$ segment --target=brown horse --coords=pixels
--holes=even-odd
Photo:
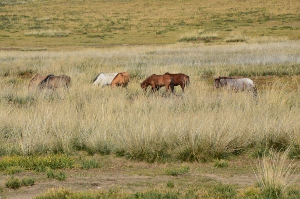
[[[123,73],[118,73],[113,80],[110,85],[111,85],[112,88],[119,86],[123,87],[127,87],[130,78],[128,73],[126,72],[121,72]]]
[[[32,90],[42,81],[47,77],[46,75],[42,75],[38,73],[31,79],[30,83],[29,81],[28,89],[29,91]]]
[[[57,88],[64,87],[62,88],[68,89],[69,85],[70,85],[71,79],[69,76],[63,75],[60,76],[48,75],[45,79],[38,84],[38,86],[40,90],[45,89],[50,89],[55,90]]]
[[[166,73],[164,73],[172,77],[173,79],[173,85],[176,86],[180,85],[180,86],[182,90],[182,92],[184,92],[184,88],[188,86],[190,82],[189,77],[189,76],[182,73],[175,74],[171,74],[168,72]]]
[[[141,83],[141,87],[145,92],[149,85],[150,86],[152,87],[152,92],[158,91],[161,87],[165,86],[166,90],[171,90],[172,93],[174,90],[173,80],[172,77],[166,74],[162,75],[158,75],[154,74],[147,78]]]

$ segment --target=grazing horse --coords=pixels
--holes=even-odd
[[[106,86],[111,84],[113,80],[116,76],[119,73],[99,73],[95,79],[93,80],[93,84],[97,86],[102,86],[100,87]]]
[[[184,88],[188,86],[190,82],[189,77],[190,76],[181,73],[175,74],[171,74],[168,72],[166,73],[164,73],[172,77],[173,79],[173,85],[176,86],[180,85],[180,86],[182,90],[182,92],[184,92]]]
[[[147,78],[141,83],[141,87],[145,92],[149,85],[150,86],[152,87],[152,92],[158,91],[160,88],[161,87],[165,86],[166,90],[170,90],[170,88],[172,93],[174,90],[173,80],[172,77],[166,74],[162,75],[158,75],[154,74]]]
[[[248,78],[240,78],[234,79],[236,78],[223,77],[219,77],[214,79],[214,86],[217,88],[221,87],[225,87],[230,90],[237,91],[235,92],[242,91],[252,91],[254,97],[257,97],[257,89],[252,80]]]
[[[50,89],[54,90],[61,87],[68,89],[69,85],[70,85],[71,79],[69,76],[64,75],[58,76],[52,75],[48,75],[45,79],[38,84],[38,86],[40,90],[45,89]]]
[[[29,81],[28,90],[30,91],[34,89],[32,88],[34,88],[42,81],[47,77],[46,75],[42,75],[38,73],[31,79],[30,83]]]
[[[112,89],[113,88],[118,86],[125,87],[128,85],[129,81],[130,78],[128,73],[126,72],[121,72],[123,73],[118,73],[112,81],[110,85],[111,85]]]

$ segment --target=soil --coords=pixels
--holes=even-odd
[[[182,188],[187,188],[191,185],[199,182],[199,180],[205,183],[218,182],[225,184],[231,184],[236,185],[240,188],[254,186],[257,181],[250,162],[244,160],[230,160],[227,168],[216,168],[213,163],[170,163],[160,164],[156,163],[150,164],[143,162],[136,162],[120,158],[110,156],[106,156],[101,158],[104,160],[101,168],[93,169],[74,169],[62,170],[67,176],[66,180],[61,181],[53,179],[47,178],[46,172],[25,171],[14,175],[17,178],[21,179],[26,177],[35,179],[34,185],[27,187],[23,186],[17,190],[5,188],[5,182],[12,176],[2,172],[0,174],[0,186],[2,189],[2,194],[0,191],[0,197],[12,199],[28,199],[43,194],[48,190],[52,188],[67,188],[75,191],[86,190],[102,190],[119,189],[127,191],[136,192],[154,188],[160,188],[165,187],[169,181],[174,182],[175,186],[178,185]],[[189,166],[190,170],[187,173],[177,176],[168,175],[168,170],[176,169]],[[294,174],[295,179],[300,179],[300,174]],[[300,180],[294,182],[300,185]]]

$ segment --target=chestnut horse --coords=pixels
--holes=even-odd
[[[130,78],[128,73],[126,72],[121,72],[123,73],[118,73],[112,81],[110,85],[111,85],[112,89],[113,88],[118,86],[125,87],[128,85],[129,81]]]
[[[38,73],[31,79],[30,83],[29,81],[28,89],[29,91],[33,90],[34,86],[35,87],[48,76],[44,75],[42,75]]]
[[[180,86],[182,90],[182,92],[184,92],[184,88],[188,86],[190,82],[189,77],[189,76],[182,73],[175,74],[171,74],[168,72],[166,73],[164,73],[172,77],[173,79],[173,85],[176,86],[180,85]]]
[[[70,85],[71,79],[69,76],[64,75],[58,76],[52,75],[48,75],[45,79],[38,84],[38,86],[40,90],[45,89],[50,89],[54,90],[61,87],[67,89],[68,89],[69,85]]]
[[[249,91],[253,92],[253,96],[256,98],[258,94],[257,93],[257,89],[255,85],[254,84],[253,80],[252,80],[248,78],[238,78],[222,77],[218,76],[220,77],[214,79],[214,86],[217,88],[221,87],[225,87],[230,90],[232,90],[236,92],[241,91]]]
[[[166,90],[173,92],[174,90],[173,80],[172,77],[166,74],[162,75],[158,75],[154,74],[147,78],[141,83],[141,87],[145,92],[149,85],[150,86],[152,87],[152,92],[158,91],[161,87],[165,86]]]

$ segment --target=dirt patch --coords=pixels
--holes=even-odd
[[[195,184],[212,183],[232,184],[242,188],[253,186],[256,182],[256,178],[251,166],[248,161],[240,160],[229,161],[229,167],[225,168],[217,168],[211,163],[200,164],[196,163],[181,163],[155,164],[150,164],[143,162],[134,162],[121,158],[117,158],[110,156],[101,157],[103,164],[102,168],[92,169],[76,169],[60,170],[67,175],[66,180],[61,181],[47,178],[46,172],[21,172],[13,176],[20,179],[27,177],[35,179],[35,185],[27,187],[22,187],[16,190],[5,188],[5,183],[11,176],[1,172],[0,175],[0,186],[3,190],[0,197],[6,197],[12,199],[16,199],[33,198],[44,193],[51,188],[57,188],[64,187],[75,191],[94,190],[103,190],[118,189],[135,193],[144,190],[166,188],[168,182],[173,182],[175,186],[180,186],[180,189],[187,189]],[[189,172],[176,176],[171,175],[166,171],[183,167],[190,167]],[[300,174],[295,174],[294,179],[300,179]],[[299,180],[294,182],[300,184]]]

